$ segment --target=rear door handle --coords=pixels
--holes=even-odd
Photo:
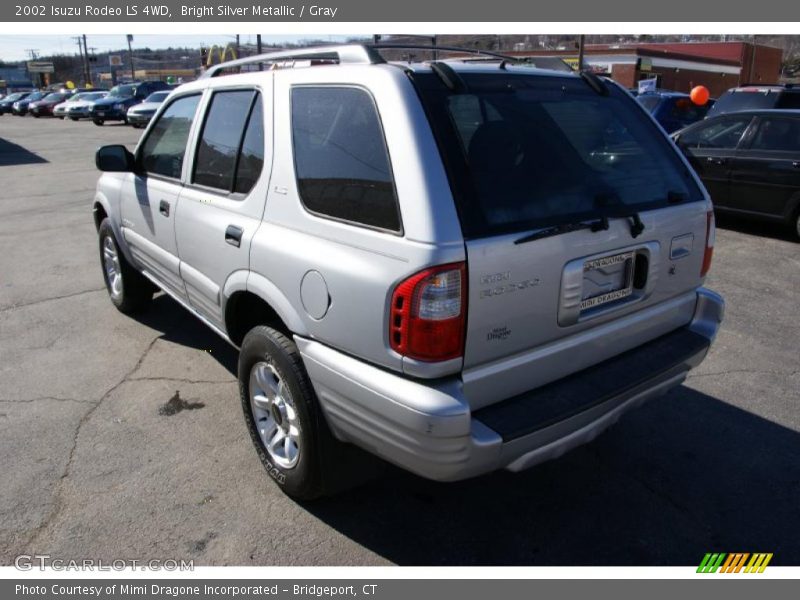
[[[800,168],[800,161],[793,161],[792,163],[792,167],[795,168]]]
[[[225,235],[225,241],[226,243],[236,247],[240,247],[243,230],[242,228],[234,225],[230,225],[226,228]]]
[[[161,200],[159,206],[159,212],[166,217],[168,217],[170,213],[170,204],[165,200]]]

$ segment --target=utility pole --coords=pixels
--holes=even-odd
[[[257,54],[259,55],[262,54],[262,41],[261,34],[257,34],[256,37]],[[263,63],[259,63],[258,65],[259,71],[263,71]]]
[[[236,37],[236,58],[240,58],[240,35],[236,33],[235,39]]]
[[[77,42],[79,51],[79,55],[83,72],[85,78],[86,66],[86,62],[84,56],[83,45],[81,36],[77,36],[75,37],[71,38]]]
[[[135,74],[133,58],[132,47],[131,45],[133,40],[133,35],[127,33],[127,40],[129,52],[129,56],[131,76],[132,81],[135,81]]]
[[[87,45],[86,34],[82,35],[84,51],[84,68],[85,82],[87,85],[91,84],[91,75],[89,61],[89,54]]]
[[[579,72],[583,71],[584,65],[584,46],[585,36],[580,34],[578,42],[578,70]]]

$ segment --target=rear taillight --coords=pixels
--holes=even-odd
[[[466,271],[464,263],[453,263],[427,269],[415,274],[398,284],[392,296],[389,331],[391,348],[406,357],[428,362],[449,360],[463,355],[466,314]]]
[[[703,260],[700,274],[703,278],[708,272],[711,265],[715,240],[715,224],[714,213],[713,210],[707,212],[706,239]]]

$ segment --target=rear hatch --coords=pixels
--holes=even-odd
[[[457,84],[449,88],[434,74],[416,77],[450,177],[466,242],[468,283],[468,314],[463,375],[465,393],[475,408],[523,392],[642,344],[689,322],[694,306],[694,291],[700,283],[708,223],[708,206],[698,182],[667,138],[635,100],[616,86],[575,76],[534,75],[511,69],[504,73],[460,73]]]

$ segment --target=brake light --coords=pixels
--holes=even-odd
[[[706,240],[702,265],[700,274],[703,278],[708,272],[711,265],[715,240],[715,222],[713,210],[707,212]]]
[[[443,265],[421,271],[398,284],[393,293],[391,305],[389,335],[392,349],[407,357],[426,362],[443,361],[463,356],[466,315],[466,268],[463,262]]]

